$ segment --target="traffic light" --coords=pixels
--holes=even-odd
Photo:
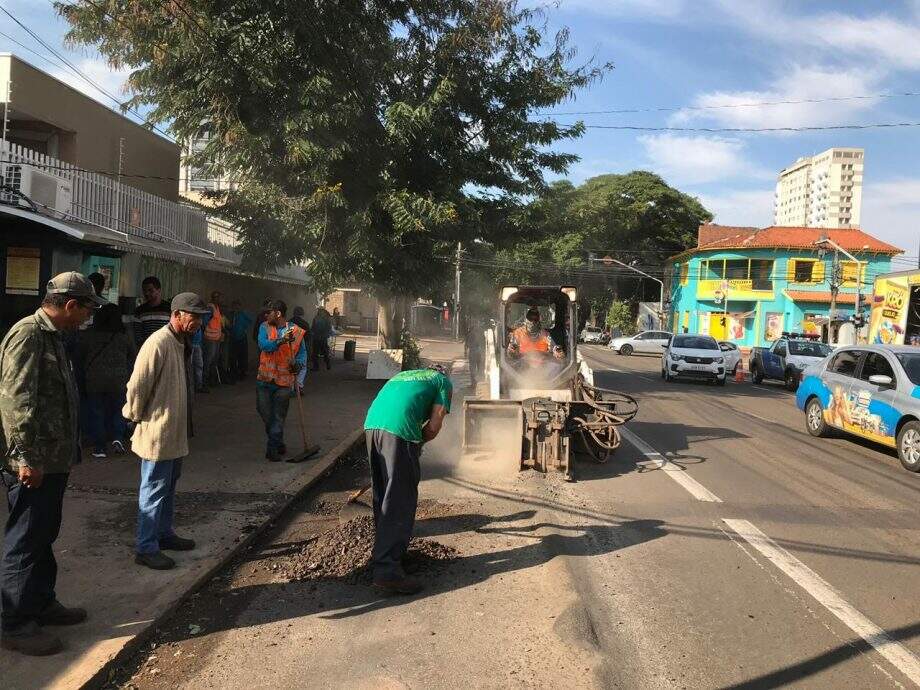
[[[865,324],[865,317],[862,313],[858,313],[853,316],[853,324],[857,329],[861,329]]]

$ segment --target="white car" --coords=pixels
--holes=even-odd
[[[607,340],[607,335],[602,329],[596,326],[586,325],[580,335],[580,341],[587,344],[604,344]]]
[[[728,341],[719,341],[719,347],[723,354],[725,369],[728,375],[734,375],[739,364],[742,358],[740,350],[736,344]]]
[[[611,349],[622,355],[628,356],[634,353],[646,353],[661,354],[673,334],[661,331],[644,331],[632,336],[615,338],[611,340],[608,346]]]
[[[673,337],[665,349],[662,359],[661,377],[666,381],[681,378],[689,378],[714,382],[718,385],[726,385],[726,371],[724,354],[716,340],[711,336],[703,335],[677,334]]]

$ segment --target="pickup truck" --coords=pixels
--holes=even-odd
[[[750,356],[750,369],[753,382],[759,384],[765,379],[782,380],[790,391],[797,391],[800,380],[801,372],[810,365],[819,362],[831,352],[832,348],[826,344],[802,337],[785,336],[775,341],[770,347],[753,347]]]

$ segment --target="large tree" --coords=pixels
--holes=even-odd
[[[70,41],[95,46],[115,67],[131,69],[132,107],[151,107],[152,120],[168,124],[179,140],[194,138],[205,122],[212,135],[206,148],[189,162],[217,175],[222,168],[236,172],[239,185],[223,199],[220,212],[237,225],[248,265],[258,267],[308,260],[320,288],[355,279],[373,287],[387,308],[395,298],[422,296],[448,279],[455,243],[483,240],[500,246],[522,236],[520,227],[506,220],[521,199],[544,190],[544,170],[562,174],[576,157],[552,150],[553,143],[582,134],[582,124],[566,126],[533,115],[568,98],[600,76],[608,66],[571,65],[574,56],[565,31],[547,38],[536,14],[511,0],[88,0],[57,5],[71,25]],[[391,344],[394,340],[390,309],[383,325]]]

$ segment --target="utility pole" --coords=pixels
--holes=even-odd
[[[829,313],[829,340],[836,343],[836,338],[832,338],[833,332],[833,326],[836,319],[836,302],[840,284],[840,265],[838,259],[838,252],[835,250],[832,263],[831,272],[830,285],[831,299]]]
[[[454,320],[454,338],[460,340],[460,318],[461,302],[460,298],[461,280],[460,258],[461,258],[462,245],[459,241],[457,244],[455,270],[455,297]]]

